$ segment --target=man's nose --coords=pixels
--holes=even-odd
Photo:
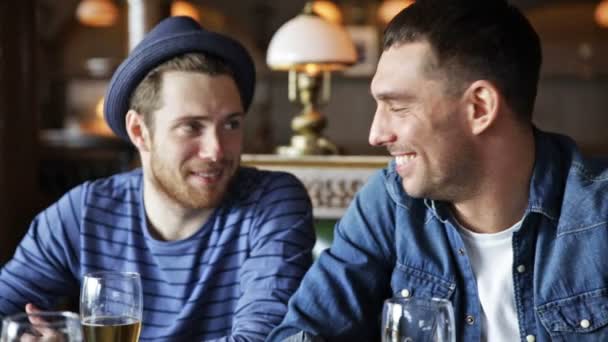
[[[207,159],[212,161],[217,162],[223,159],[224,155],[222,139],[221,135],[217,131],[216,129],[210,129],[201,137],[200,141],[199,152],[199,156],[203,159]]]
[[[370,130],[369,137],[369,144],[373,146],[385,146],[392,143],[396,141],[397,137],[394,133],[394,129],[391,124],[390,120],[388,120],[385,113],[380,112],[380,110],[377,110],[374,117]]]

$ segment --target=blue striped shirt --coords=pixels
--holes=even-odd
[[[140,272],[144,291],[144,308],[141,341],[202,341],[206,340],[249,341],[263,340],[273,327],[279,324],[286,311],[286,305],[312,261],[311,251],[315,241],[310,200],[303,185],[293,176],[285,173],[262,171],[250,168],[240,168],[224,200],[198,232],[186,239],[177,241],[160,241],[153,238],[148,230],[143,202],[142,171],[138,170],[83,184],[70,191],[34,219],[28,232],[18,247],[13,258],[0,272],[0,316],[23,311],[26,303],[31,302],[43,308],[52,308],[57,298],[65,296],[77,296],[83,275],[91,271],[111,270]]]

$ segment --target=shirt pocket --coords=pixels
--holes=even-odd
[[[571,297],[551,302],[537,307],[537,313],[543,325],[550,335],[553,341],[574,341],[578,342],[595,341],[608,341],[608,288],[595,290]]]
[[[450,299],[456,287],[455,283],[433,274],[401,263],[397,263],[393,271],[391,279],[391,287],[393,292],[393,296],[402,297],[413,297],[430,299],[431,298]]]

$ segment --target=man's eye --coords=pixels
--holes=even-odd
[[[230,130],[235,130],[241,127],[241,121],[236,119],[232,120],[230,120],[224,125],[225,129]]]
[[[390,106],[389,108],[390,112],[397,116],[401,117],[405,117],[409,115],[411,111],[410,112],[410,107],[406,106]]]
[[[192,133],[200,131],[203,128],[201,124],[197,122],[189,122],[185,123],[180,126],[180,130],[186,133]]]

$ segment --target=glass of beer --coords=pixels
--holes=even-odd
[[[129,272],[93,272],[85,275],[81,291],[80,302],[80,310],[84,339],[87,342],[137,342],[140,334],[143,309],[143,299],[141,279],[139,273]]]
[[[0,338],[0,342],[43,341],[72,342],[82,342],[82,337],[81,324],[77,314],[70,312],[62,312],[42,311],[34,313],[22,313],[6,317],[2,320],[2,333]]]
[[[385,300],[383,308],[382,319],[382,342],[413,342],[418,341],[441,342],[455,342],[455,330],[453,309],[450,301],[442,299],[436,299],[408,298],[396,297]]]

